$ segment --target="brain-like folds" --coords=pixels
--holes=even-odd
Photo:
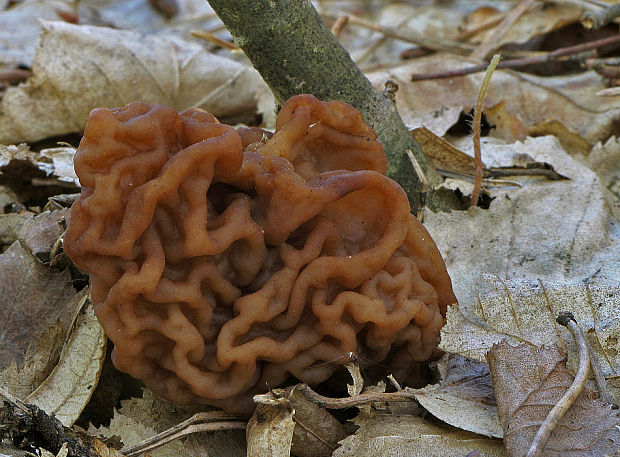
[[[281,109],[274,135],[255,128],[238,129],[219,123],[211,114],[194,108],[179,113],[165,106],[133,103],[123,108],[93,110],[74,162],[83,190],[73,207],[64,247],[76,264],[90,273],[92,298],[98,318],[115,346],[113,358],[116,367],[144,381],[147,387],[179,404],[206,403],[234,411],[250,411],[252,394],[277,386],[291,376],[311,384],[322,382],[347,361],[346,353],[363,353],[365,358],[377,362],[388,356],[401,360],[427,361],[435,348],[447,305],[455,301],[446,268],[429,234],[411,214],[406,196],[398,184],[383,175],[388,164],[379,141],[355,109],[341,102],[323,103],[308,95],[291,98]]]

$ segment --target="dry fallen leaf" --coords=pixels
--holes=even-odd
[[[492,347],[487,356],[496,393],[500,420],[504,429],[504,441],[509,456],[522,456],[526,454],[541,424],[572,383],[574,378],[566,367],[566,358],[557,347],[537,348],[527,344],[520,344],[515,347],[504,341]],[[620,414],[609,406],[595,399],[593,393],[586,388],[560,421],[552,433],[544,451],[545,457],[566,456],[577,457],[613,455],[620,451]]]
[[[496,70],[491,79],[485,104],[490,107],[504,101],[506,112],[515,117],[527,128],[546,119],[554,119],[562,123],[568,129],[575,132],[592,144],[615,133],[620,115],[620,108],[616,100],[602,100],[594,95],[604,87],[604,79],[593,71],[567,76],[543,77],[505,70]],[[423,125],[441,137],[457,121],[461,111],[469,112],[474,105],[484,73],[477,73],[464,76],[424,81],[410,82],[411,75],[451,70],[472,66],[471,62],[459,57],[439,54],[417,59],[413,62],[396,67],[371,73],[367,75],[375,87],[381,90],[385,81],[391,79],[398,83],[399,89],[396,96],[396,105],[406,124],[412,128]]]
[[[507,455],[501,441],[484,437],[467,432],[451,429],[444,429],[421,418],[412,416],[386,415],[373,413],[369,415],[360,415],[352,421],[359,427],[355,434],[346,438],[341,442],[342,446],[334,452],[333,457],[355,457],[359,456],[370,457],[399,456],[418,457],[464,457],[469,453],[476,450],[480,451],[480,457],[503,457]]]
[[[22,243],[16,240],[0,257],[0,336],[0,377],[0,381],[15,395],[24,397],[31,393],[49,374],[54,367],[70,325],[77,310],[80,305],[81,297],[75,290],[68,270],[60,270],[43,265]]]
[[[293,411],[285,398],[280,398],[282,404],[259,404],[247,427],[247,457],[261,457],[265,456],[286,457],[290,456],[295,424],[293,417]]]
[[[298,390],[298,385],[285,389],[273,389],[269,393],[254,396],[254,401],[260,405],[275,408],[275,410],[262,410],[270,414],[272,424],[279,426],[274,430],[267,430],[268,426],[262,422],[256,423],[264,420],[264,414],[257,409],[252,422],[248,425],[248,444],[250,440],[250,425],[257,428],[253,433],[252,438],[256,440],[257,450],[255,455],[264,455],[259,452],[268,442],[267,437],[276,436],[288,443],[288,429],[279,421],[284,421],[284,412],[278,414],[274,411],[289,410],[293,411],[293,420],[295,424],[290,448],[290,452],[297,457],[320,457],[331,454],[338,446],[338,442],[350,434],[346,428],[326,409],[310,401]]]
[[[483,144],[482,158],[490,166],[504,165],[490,158],[489,149],[494,150],[497,157],[509,158],[527,155],[535,161],[549,163],[559,173],[570,180],[550,181],[544,178],[519,178],[523,187],[493,189],[491,194],[494,198],[488,210],[478,208],[448,213],[434,213],[427,211],[425,215],[425,225],[440,249],[451,276],[456,295],[462,305],[475,305],[478,294],[486,289],[483,273],[491,273],[505,279],[522,278],[537,278],[546,282],[582,284],[619,284],[617,251],[619,235],[613,211],[613,203],[597,174],[563,151],[556,138],[548,136],[528,139],[523,143],[508,145]]]
[[[50,20],[59,20],[57,12],[70,10],[72,4],[68,1],[58,0],[38,0],[33,1],[19,2],[11,8],[0,12],[0,64],[19,65],[31,65],[37,44],[40,30],[39,19]]]
[[[114,415],[108,427],[102,426],[97,428],[91,425],[88,431],[91,435],[109,438],[115,435],[120,437],[125,447],[134,445],[182,422],[190,417],[195,413],[207,409],[206,407],[185,407],[177,406],[145,389],[142,398],[133,398],[121,401],[121,408]],[[231,431],[219,431],[189,435],[182,439],[173,441],[160,448],[148,453],[154,457],[175,457],[188,455],[217,457],[221,456],[230,457],[244,457],[246,453],[244,435],[243,431],[233,430]]]
[[[473,157],[459,150],[445,140],[439,137],[425,127],[420,127],[410,131],[415,140],[421,147],[426,156],[430,159],[434,166],[439,169],[453,171],[472,176],[475,174],[475,162]]]
[[[256,71],[250,67],[205,51],[201,46],[172,37],[145,36],[134,32],[100,27],[74,25],[62,22],[43,22],[41,38],[33,66],[34,76],[25,83],[7,90],[0,104],[0,143],[13,143],[36,140],[52,136],[82,131],[91,109],[98,106],[117,107],[135,101],[166,104],[180,110],[192,107],[203,108],[218,117],[255,112],[254,91],[264,84]]]
[[[446,354],[437,364],[441,377],[441,383],[415,390],[415,399],[427,410],[436,417],[449,424],[460,429],[491,437],[501,438],[503,434],[497,415],[497,408],[488,367],[485,363],[452,354]]]
[[[577,364],[577,351],[573,340],[568,331],[555,322],[555,318],[560,310],[571,312],[589,339],[595,357],[609,383],[610,392],[616,403],[620,402],[620,355],[617,345],[620,340],[620,321],[617,316],[617,308],[620,298],[620,288],[570,285],[554,285],[531,281],[506,282],[496,278],[490,278],[495,290],[487,294],[481,294],[475,305],[452,306],[448,311],[447,322],[442,331],[442,340],[440,346],[443,350],[484,361],[486,352],[494,345],[505,339],[512,344],[526,343],[534,347],[558,345],[569,353],[569,366],[573,371]]]
[[[64,425],[69,427],[77,420],[90,398],[98,382],[99,377],[106,355],[106,336],[95,315],[92,304],[88,298],[88,289],[84,289],[81,294],[85,304],[78,316],[75,324],[67,342],[60,356],[58,364],[44,382],[31,394],[25,399],[26,403],[36,405],[50,415],[53,414]]]

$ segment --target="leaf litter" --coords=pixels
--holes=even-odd
[[[505,339],[535,352],[557,343],[567,354],[562,387],[570,383],[577,363],[575,345],[566,330],[554,323],[553,311],[571,309],[585,332],[616,404],[620,389],[618,361],[618,214],[620,150],[615,134],[620,108],[613,97],[597,97],[606,81],[593,71],[547,77],[509,70],[497,70],[490,83],[485,114],[492,130],[482,141],[482,159],[488,168],[544,162],[568,179],[552,182],[541,176],[516,177],[500,186],[487,182],[490,208],[425,214],[425,222],[446,260],[460,304],[450,310],[441,345],[448,353],[437,365],[436,384],[417,389],[402,388],[411,397],[406,403],[378,402],[358,406],[359,415],[344,425],[356,433],[345,439],[333,455],[474,455],[508,455],[502,442],[489,438],[502,436],[484,353]],[[75,193],[78,183],[70,167],[74,149],[14,145],[81,131],[89,110],[96,106],[119,106],[134,100],[172,104],[177,109],[200,105],[219,116],[249,119],[259,110],[268,124],[274,105],[260,77],[236,56],[222,57],[207,52],[188,35],[191,29],[223,31],[203,0],[178,0],[177,11],[167,17],[147,2],[111,2],[81,2],[76,11],[59,1],[56,10],[36,12],[40,2],[28,1],[0,12],[0,24],[22,13],[23,33],[8,43],[0,32],[0,67],[23,63],[33,66],[34,75],[24,84],[4,90],[0,119],[0,193],[0,211],[19,210],[0,216],[0,240],[5,251],[0,257],[2,284],[22,306],[27,298],[30,320],[11,314],[5,335],[25,334],[1,349],[16,358],[3,366],[0,381],[22,399],[38,388],[62,408],[70,396],[53,382],[63,382],[62,370],[80,366],[85,379],[69,376],[65,387],[91,391],[98,379],[97,365],[105,352],[103,344],[94,342],[91,353],[72,352],[70,342],[96,329],[92,324],[70,325],[82,299],[72,286],[80,273],[69,269],[56,248],[63,231],[55,212],[39,215],[47,192],[59,209],[72,199],[53,195],[61,188]],[[465,55],[494,33],[493,24],[508,15],[510,4],[453,1],[446,4],[369,6],[355,1],[317,4],[326,17],[354,13],[340,38],[364,68],[377,67],[367,75],[380,90],[388,78],[399,84],[395,102],[410,127],[424,127],[452,144],[446,161],[460,161],[466,175],[470,173],[471,138],[454,136],[453,128],[473,106],[482,77],[480,73],[443,79],[411,82],[411,75],[472,65],[460,55],[440,53],[402,63],[398,55],[411,49],[421,29],[440,50],[455,44],[459,54]],[[109,424],[90,426],[90,433],[111,439],[117,435],[126,447],[180,423],[199,409],[179,408],[145,391],[142,398],[124,399]],[[522,43],[541,37],[578,19],[580,9],[564,3],[541,9],[537,3],[496,45]],[[243,455],[247,451],[243,432],[221,431],[188,436],[155,451],[152,455]],[[352,371],[351,399],[370,393],[383,394],[386,385],[367,385],[361,373]],[[312,441],[294,441],[301,427],[296,424],[291,441],[274,444],[274,453],[302,455]],[[274,417],[285,425],[282,434],[290,436],[292,415],[278,411]],[[468,184],[460,178],[450,178],[444,186],[468,193]],[[330,424],[324,408],[317,408],[309,424]],[[120,454],[100,440],[95,445],[97,456]],[[90,394],[63,417],[73,423]],[[33,20],[62,18],[67,21],[72,10],[79,25]],[[362,15],[380,26],[370,31],[354,14]],[[390,30],[409,36],[408,42],[384,35]],[[432,415],[423,420],[413,397]],[[34,53],[39,26],[43,29],[40,48]],[[43,312],[45,322],[30,322]],[[259,438],[255,443],[263,450],[266,442]],[[263,421],[267,431],[276,422]],[[232,99],[233,108],[221,105]],[[40,187],[52,181],[56,187]]]

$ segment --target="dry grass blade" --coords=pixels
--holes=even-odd
[[[245,419],[240,417],[228,415],[222,411],[207,412],[198,413],[186,420],[164,431],[133,446],[123,449],[121,452],[128,457],[136,456],[142,453],[150,452],[180,437],[194,433],[210,431],[229,430],[245,430],[247,423]]]
[[[490,80],[492,75],[501,57],[499,54],[493,57],[487,69],[477,100],[474,113],[473,134],[473,146],[475,157],[475,175],[474,186],[470,201],[470,206],[476,206],[480,194],[483,171],[483,166],[481,157],[480,138],[483,103],[487,93]]]

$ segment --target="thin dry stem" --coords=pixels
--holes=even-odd
[[[210,431],[231,430],[245,430],[248,422],[243,418],[229,415],[221,411],[213,411],[209,412],[197,413],[190,418],[168,429],[121,451],[126,457],[132,457],[143,453],[150,452],[174,440],[193,433]]]
[[[499,54],[493,57],[488,67],[480,89],[474,112],[473,135],[473,144],[475,164],[475,170],[474,185],[469,206],[476,206],[480,193],[484,167],[481,158],[481,153],[480,142],[482,113],[484,101],[488,90],[488,86],[492,75],[501,57]]]
[[[601,39],[588,42],[573,46],[563,48],[559,48],[553,51],[539,55],[528,57],[501,61],[497,67],[500,68],[517,68],[530,65],[544,63],[556,60],[561,57],[580,54],[586,51],[618,43],[620,43],[620,35],[615,35]],[[447,78],[467,75],[468,74],[480,72],[487,68],[487,64],[480,64],[459,69],[434,73],[422,74],[414,74],[410,77],[412,81]],[[585,54],[584,54],[582,59],[589,60]]]
[[[556,320],[561,325],[566,326],[573,336],[578,346],[579,360],[579,366],[574,381],[562,397],[549,413],[539,428],[527,454],[526,457],[538,457],[542,456],[547,442],[555,428],[562,418],[582,392],[588,377],[590,362],[589,352],[585,337],[583,335],[572,314],[567,312],[561,312]]]
[[[239,47],[233,43],[218,37],[209,32],[199,31],[192,31],[191,35],[195,37],[200,38],[229,50],[233,51],[234,50],[239,50]]]
[[[387,37],[418,45],[425,48],[437,51],[444,51],[460,55],[465,55],[475,49],[471,44],[449,41],[435,40],[427,38],[422,35],[409,31],[405,35],[390,27],[384,27],[365,20],[354,15],[349,15],[349,24],[355,25],[369,29],[381,33]],[[337,19],[336,16],[326,14],[322,17],[330,19]]]
[[[349,17],[345,15],[341,15],[343,16],[339,16],[331,28],[331,32],[338,38],[344,28],[347,24],[349,19]]]
[[[594,30],[598,29],[620,17],[620,2],[595,12],[591,11],[587,11],[582,14],[580,21],[584,28]]]
[[[322,407],[330,409],[344,409],[376,402],[403,402],[415,400],[414,392],[410,391],[402,391],[390,393],[380,393],[370,392],[343,398],[336,398],[326,397],[317,393],[304,383],[298,386],[298,391],[302,393],[306,399]]]

